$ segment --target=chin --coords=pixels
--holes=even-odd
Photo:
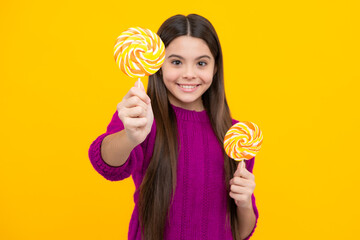
[[[194,103],[197,99],[198,98],[194,99],[184,99],[178,98],[181,102],[185,104],[189,104]]]

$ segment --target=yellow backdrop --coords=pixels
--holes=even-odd
[[[360,233],[355,230],[359,217],[359,157],[357,152],[359,140],[359,91],[360,71],[359,4],[355,1],[237,1],[232,2],[188,1],[138,1],[133,5],[128,1],[22,1],[4,1],[0,5],[0,88],[1,108],[0,219],[0,239],[127,239],[128,226],[134,204],[132,196],[134,187],[131,177],[121,182],[111,182],[101,177],[93,168],[88,157],[89,146],[96,137],[105,132],[118,103],[135,82],[118,70],[113,58],[113,46],[118,35],[128,27],[141,26],[157,31],[162,22],[172,15],[196,13],[209,19],[217,31],[223,48],[225,73],[226,93],[234,119],[257,122],[264,134],[264,144],[256,159],[254,171],[256,182],[255,194],[260,216],[257,229],[251,239],[360,239]],[[147,78],[143,82],[147,87]]]

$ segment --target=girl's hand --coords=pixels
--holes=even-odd
[[[125,132],[129,140],[136,146],[143,142],[149,133],[151,129],[153,123],[154,117],[149,96],[146,93],[143,85],[141,81],[137,81],[135,84],[136,86],[132,87],[122,100],[117,106],[118,115],[124,125]],[[139,82],[140,82],[140,86],[137,86]]]
[[[244,165],[240,162],[236,171],[234,174],[234,179],[233,177],[230,181],[230,191],[229,195],[234,199],[237,206],[240,207],[247,207],[252,206],[252,204],[251,197],[254,191],[255,187],[255,176],[244,167],[241,166]]]

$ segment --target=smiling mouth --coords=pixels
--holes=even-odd
[[[202,84],[195,85],[197,84],[191,84],[193,85],[187,84],[182,85],[184,84],[176,84],[182,88],[187,89],[193,89],[201,85]]]

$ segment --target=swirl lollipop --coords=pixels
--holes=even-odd
[[[258,126],[254,123],[247,121],[242,121],[244,122],[239,122],[233,125],[228,131],[225,136],[224,141],[224,147],[225,151],[229,157],[237,161],[242,161],[241,165],[242,164],[246,164],[244,160],[249,160],[257,154],[261,147],[263,140],[263,136],[261,131]]]
[[[123,32],[117,39],[114,48],[114,57],[117,65],[123,72],[129,76],[134,78],[138,77],[140,82],[140,77],[148,76],[153,74],[157,72],[161,67],[164,61],[165,57],[165,49],[164,44],[160,38],[157,34],[148,29],[143,28],[139,27],[133,27],[135,28],[130,28]]]

